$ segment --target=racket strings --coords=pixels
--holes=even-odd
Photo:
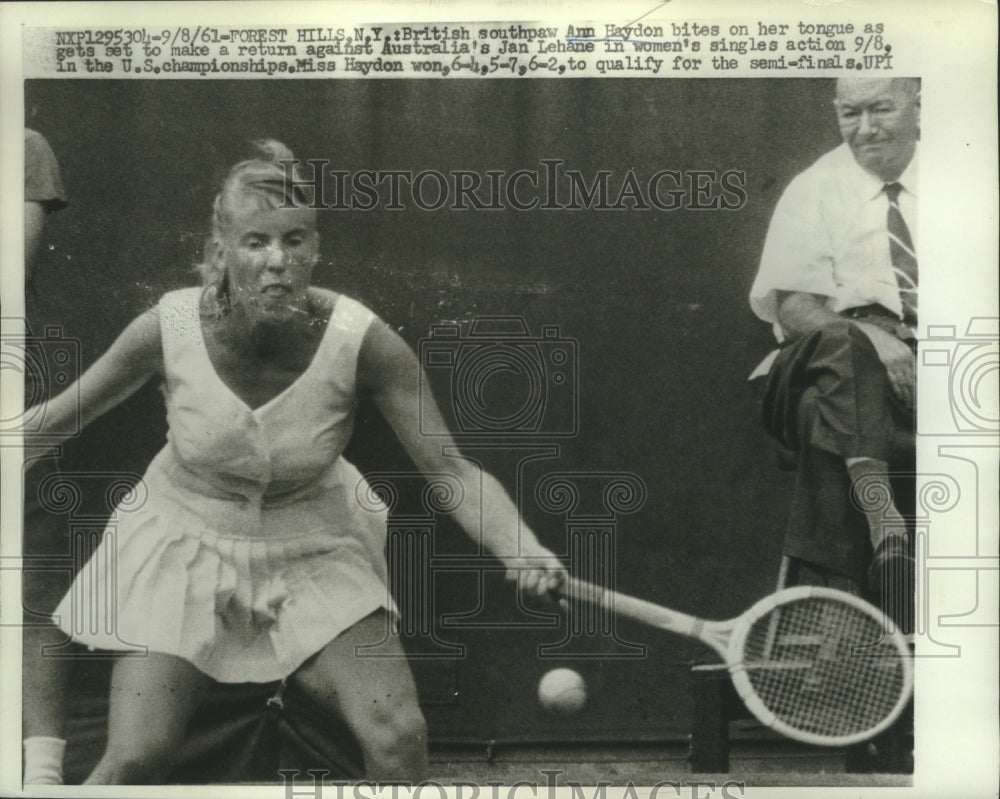
[[[832,737],[852,735],[874,729],[893,713],[906,687],[906,665],[893,635],[875,618],[852,605],[827,598],[809,597],[777,606],[753,623],[746,638],[743,662],[752,687],[767,709],[788,726],[806,733]]]

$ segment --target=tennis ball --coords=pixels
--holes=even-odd
[[[572,669],[564,668],[558,668],[549,671],[541,679],[538,686],[538,698],[542,708],[548,712],[560,715],[569,715],[580,711],[586,703],[587,699],[586,685],[581,675]]]

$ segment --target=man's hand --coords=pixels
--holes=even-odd
[[[894,335],[873,324],[861,321],[855,321],[856,326],[863,331],[872,343],[880,360],[885,366],[890,384],[895,395],[908,410],[913,410],[915,403],[915,358],[909,346]]]
[[[915,407],[915,358],[909,346],[894,334],[873,323],[860,320],[849,320],[869,338],[887,372],[890,385],[895,395],[909,411]],[[844,319],[840,315],[827,308],[823,297],[803,292],[781,292],[779,297],[778,320],[786,336],[791,339],[800,338],[823,326]]]

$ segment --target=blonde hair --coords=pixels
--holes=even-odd
[[[219,297],[228,295],[228,282],[224,270],[214,255],[225,230],[239,214],[249,207],[255,210],[309,207],[313,201],[311,187],[301,181],[295,158],[290,149],[281,142],[271,139],[263,139],[252,142],[258,156],[239,162],[231,168],[213,202],[212,230],[203,252],[202,260],[196,267],[205,286],[215,286]]]

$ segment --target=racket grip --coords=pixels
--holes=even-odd
[[[693,635],[699,620],[694,617],[663,607],[654,603],[625,594],[572,577],[559,587],[559,594],[570,602],[582,602],[646,625],[683,635]]]

